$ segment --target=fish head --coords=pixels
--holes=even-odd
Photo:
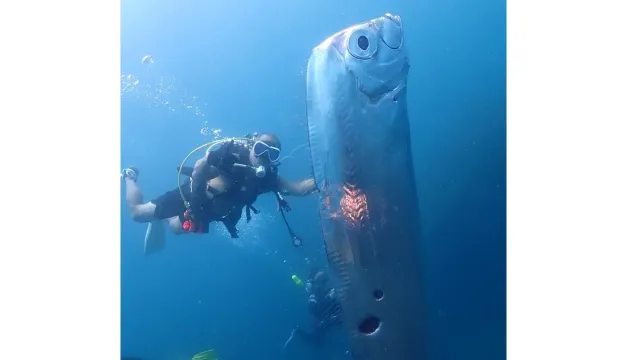
[[[406,132],[406,87],[409,70],[409,61],[404,39],[404,29],[400,16],[389,14],[350,26],[330,36],[313,49],[307,65],[307,121],[314,176],[321,193],[335,191],[331,189],[345,181],[347,164],[363,163],[376,164],[389,159],[386,151],[394,152],[391,146],[397,142],[399,132]],[[325,208],[337,210],[339,196],[324,196]]]
[[[328,39],[343,59],[345,70],[353,77],[358,90],[374,101],[405,84],[409,69],[409,63],[404,42],[404,30],[400,16],[387,13],[381,17],[349,27]]]

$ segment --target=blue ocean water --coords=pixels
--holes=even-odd
[[[304,88],[306,61],[312,48],[328,36],[348,26],[390,12],[402,16],[412,63],[409,78],[409,109],[426,259],[431,360],[460,359],[498,359],[506,357],[506,6],[505,1],[438,0],[265,1],[122,1],[122,89],[122,166],[136,165],[141,171],[139,182],[147,201],[177,186],[176,167],[192,149],[218,136],[239,136],[255,131],[276,133],[282,141],[284,154],[306,143]],[[305,292],[291,281],[292,273],[304,277],[312,266],[326,264],[314,197],[291,199],[290,222],[305,240],[304,248],[294,249],[270,195],[259,199],[255,206],[263,211],[248,224],[240,223],[241,238],[233,242],[220,226],[208,236],[168,236],[166,250],[151,256],[143,256],[143,238],[147,226],[131,221],[123,197],[121,254],[122,322],[122,354],[151,360],[186,359],[203,350],[215,349],[221,359],[346,359],[344,339],[330,339],[322,349],[299,344],[283,352],[282,345],[296,325],[308,323]],[[282,164],[279,172],[292,180],[311,176],[307,149],[303,146]],[[152,55],[153,63],[141,61],[145,55]],[[407,278],[407,286],[419,286]]]

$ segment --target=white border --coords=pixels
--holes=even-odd
[[[640,253],[638,249],[640,223],[639,68],[637,9],[623,8],[622,2],[525,1],[511,0],[508,9],[508,355],[514,359],[573,359],[584,358],[639,359]],[[83,353],[106,359],[116,359],[119,352],[119,251],[120,245],[119,122],[119,8],[117,3],[68,1],[25,3],[12,1],[0,9],[3,52],[0,63],[3,74],[2,114],[4,229],[0,259],[2,291],[0,298],[0,326],[5,334],[0,349],[2,360],[24,356],[81,358]]]
[[[0,5],[0,31],[2,39],[2,55],[0,59],[2,93],[2,168],[3,232],[0,253],[0,326],[3,338],[0,342],[0,359],[31,358],[75,358],[118,359],[120,351],[120,206],[121,193],[118,175],[120,168],[120,54],[119,2],[62,1],[8,2]]]
[[[508,4],[508,109],[508,358],[516,359],[640,359],[640,317],[638,309],[640,305],[640,150],[639,77],[640,51],[636,34],[640,33],[637,18],[638,11],[620,1],[595,2],[511,0]]]

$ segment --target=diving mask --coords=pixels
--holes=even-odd
[[[255,141],[253,148],[253,152],[256,157],[261,157],[266,154],[270,161],[270,162],[274,162],[278,160],[280,155],[280,149],[276,147],[270,145],[262,141]]]

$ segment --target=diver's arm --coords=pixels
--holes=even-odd
[[[216,177],[220,174],[218,170],[212,163],[220,157],[217,151],[213,151],[196,161],[191,177],[192,180],[191,187],[192,192],[196,197],[201,196],[206,196],[207,182],[211,179]]]
[[[314,192],[317,190],[315,180],[311,178],[296,182],[290,182],[279,176],[277,178],[277,191],[286,196],[305,196]]]

